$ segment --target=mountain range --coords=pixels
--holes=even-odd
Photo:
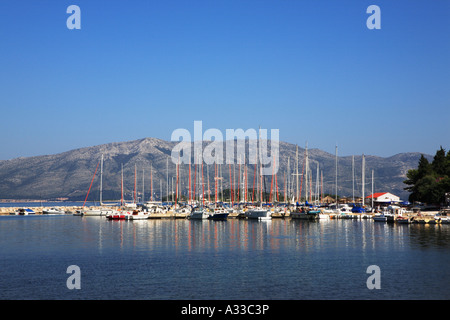
[[[132,141],[111,143],[72,150],[57,154],[18,158],[0,161],[0,199],[44,199],[67,198],[71,200],[84,200],[92,183],[88,200],[98,200],[100,187],[100,159],[103,154],[102,189],[103,200],[121,199],[122,165],[123,169],[125,199],[132,199],[136,181],[136,188],[140,197],[144,192],[144,200],[150,200],[151,180],[155,197],[164,196],[172,190],[172,180],[176,181],[176,166],[170,159],[172,150],[179,142],[166,141],[155,138],[146,138]],[[365,196],[372,192],[372,169],[374,192],[390,192],[401,197],[402,200],[407,200],[408,194],[404,189],[407,170],[417,167],[421,153],[400,153],[390,157],[380,157],[372,155],[365,155]],[[318,180],[319,190],[326,194],[335,194],[336,186],[336,155],[316,149],[308,149],[308,155],[313,191]],[[358,197],[362,195],[362,155],[337,157],[338,196]],[[290,185],[295,191],[296,179],[291,173],[295,173],[297,146],[286,142],[279,142],[279,169],[277,177],[279,191],[284,194],[284,185],[290,181]],[[230,188],[230,168],[234,173],[234,181],[238,181],[239,165],[231,166],[221,166],[223,189]],[[179,166],[179,177],[181,192],[188,194],[188,164]],[[204,166],[204,179],[209,176],[211,189],[214,190],[214,165]],[[298,169],[301,173],[303,169],[305,149],[298,146]],[[248,187],[252,189],[254,177],[254,165],[248,165]],[[266,191],[269,191],[272,177],[265,177]],[[320,180],[316,179],[318,163]],[[194,179],[194,166],[192,165],[192,179]],[[431,155],[424,155],[431,160]],[[248,141],[246,149],[248,156]],[[203,147],[209,144],[204,142]],[[137,175],[135,180],[135,167]]]

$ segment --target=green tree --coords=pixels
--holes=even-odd
[[[434,172],[435,173],[442,176],[446,174],[447,159],[446,157],[445,150],[444,150],[441,145],[440,150],[437,151],[432,163],[432,168]]]
[[[419,201],[428,203],[439,204],[445,202],[445,193],[450,191],[450,151],[446,154],[444,149],[441,147],[436,153],[431,164],[422,154],[419,160],[418,168],[409,170],[407,173],[407,179],[403,182],[408,186],[404,189],[410,192],[409,200],[410,202]]]
[[[404,188],[411,193],[408,200],[412,202],[417,201],[424,201],[419,199],[421,198],[421,192],[423,189],[418,189],[423,183],[419,183],[420,180],[432,173],[432,169],[431,165],[427,159],[422,154],[419,160],[418,168],[409,170],[406,175],[408,179],[403,182],[410,187]]]
[[[450,177],[450,149],[447,153],[446,158],[446,170],[445,175],[449,177]]]

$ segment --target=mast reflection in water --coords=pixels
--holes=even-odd
[[[0,216],[0,240],[1,299],[247,299],[449,299],[450,263],[450,225],[402,225],[378,223],[368,220],[336,220],[311,222],[302,220],[274,219],[266,221],[253,221],[234,219],[226,221],[161,220],[111,221],[101,217],[45,216]],[[70,290],[66,288],[67,270],[69,265],[78,265],[81,271],[81,290]],[[365,284],[369,275],[366,271],[369,265],[378,265],[381,271],[381,290],[369,290]]]

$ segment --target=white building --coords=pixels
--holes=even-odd
[[[383,203],[400,202],[400,198],[397,196],[388,192],[382,192],[378,193],[375,193],[366,197],[366,199],[370,200],[373,198],[374,203]]]

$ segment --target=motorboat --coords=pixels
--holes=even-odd
[[[97,209],[92,209],[84,210],[83,213],[84,216],[106,216],[110,214],[114,213],[114,210],[109,208],[101,208]]]
[[[106,216],[109,220],[125,220],[128,213],[123,211],[118,211],[116,212],[115,212]]]
[[[31,210],[33,209],[25,208],[20,208],[14,212],[14,215],[24,215],[35,214],[35,211]]]
[[[373,216],[373,220],[376,222],[387,222],[387,218],[385,214],[381,213],[383,214],[376,214]]]
[[[44,214],[65,214],[65,211],[57,208],[48,208],[50,209],[46,209],[41,212]]]
[[[357,217],[352,210],[353,208],[346,204],[343,204],[339,206],[338,207],[335,211],[339,219],[352,219]]]
[[[245,212],[245,216],[247,219],[266,220],[271,220],[272,218],[271,213],[269,210],[261,208],[253,208],[251,209],[250,209]]]
[[[197,207],[192,210],[187,217],[190,219],[197,219],[195,220],[207,219],[209,216],[207,209],[202,207]]]
[[[319,219],[321,211],[319,210],[302,208],[301,209],[297,209],[293,211],[290,213],[290,217],[294,219],[313,220]]]
[[[130,220],[144,220],[149,218],[149,216],[148,212],[140,210],[134,210],[131,212],[127,212],[126,216],[125,214],[125,219]]]
[[[110,220],[123,220],[127,219],[127,215],[131,214],[130,213],[130,211],[125,208],[123,208],[119,210],[113,210],[105,215],[106,218]]]
[[[216,208],[209,214],[208,219],[215,220],[226,220],[229,214],[229,211],[224,208]]]

